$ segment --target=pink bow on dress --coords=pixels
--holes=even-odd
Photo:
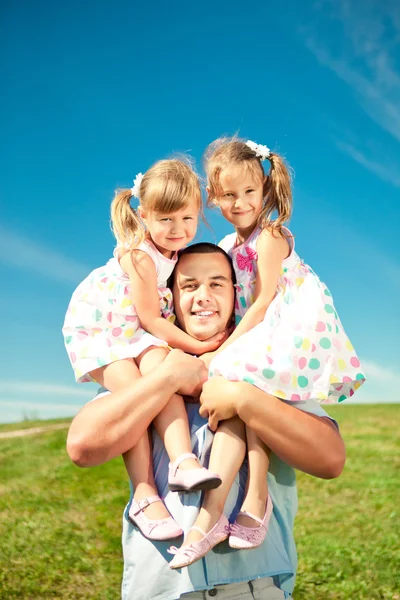
[[[252,261],[258,259],[258,255],[256,251],[249,247],[245,248],[247,255],[248,256],[241,254],[239,251],[236,257],[237,264],[240,270],[246,271],[251,274],[253,270],[253,265]]]

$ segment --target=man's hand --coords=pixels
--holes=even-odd
[[[208,371],[203,362],[199,359],[191,356],[179,350],[173,349],[168,355],[162,364],[163,367],[171,376],[175,377],[178,388],[176,392],[182,395],[198,397],[201,392],[203,384],[207,379],[208,375]]]
[[[199,412],[201,416],[208,419],[209,426],[212,431],[216,431],[219,421],[228,419],[236,416],[237,412],[237,393],[236,395],[237,386],[236,382],[229,381],[222,377],[218,376],[212,378],[204,383],[200,399],[201,406]]]

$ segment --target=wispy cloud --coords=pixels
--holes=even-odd
[[[400,52],[400,5],[395,2],[378,2],[374,0],[364,0],[361,7],[357,0],[327,0],[318,4],[316,8],[317,21],[303,30],[304,40],[307,47],[321,64],[333,71],[352,90],[359,105],[370,118],[397,141],[400,141],[400,74],[393,58]],[[383,180],[400,188],[400,164],[398,160],[382,160],[378,152],[374,152],[374,161],[370,160],[355,144],[339,143],[338,148],[347,154],[357,162]],[[324,27],[328,21],[331,30],[336,31],[336,46],[327,46],[325,41],[318,37],[318,31],[322,29],[321,21]]]
[[[335,52],[316,39],[314,31],[309,28],[305,36],[305,44],[321,63],[331,69],[341,79],[353,89],[360,105],[369,116],[396,139],[400,141],[400,75],[397,71],[392,57],[400,46],[400,5],[394,3],[381,3],[365,0],[362,5],[356,0],[336,0],[325,4],[329,9],[329,13],[325,12],[325,16],[341,25],[343,39],[340,52]]]
[[[85,387],[62,385],[47,382],[27,381],[0,380],[0,395],[5,396],[11,394],[24,394],[28,393],[31,394],[50,395],[53,397],[65,396],[70,397],[74,397],[89,398],[95,394],[93,387],[89,386]]]
[[[362,364],[366,378],[366,382],[356,393],[352,399],[347,402],[355,403],[389,403],[400,402],[400,373],[391,368],[373,361],[367,360],[362,360]]]
[[[384,382],[393,384],[393,386],[396,386],[400,395],[400,373],[393,370],[376,362],[363,360],[363,367],[369,377],[373,378],[377,382],[381,383]]]
[[[27,417],[32,418],[51,418],[75,415],[84,404],[95,397],[97,390],[95,386],[88,385],[82,386],[65,385],[49,382],[29,381],[0,380],[0,423],[19,421]]]
[[[68,258],[51,248],[31,240],[15,232],[9,230],[4,224],[0,224],[0,262],[13,267],[39,274],[49,279],[62,283],[77,283],[82,279],[90,272],[90,268],[86,267],[82,264]]]
[[[369,158],[362,152],[353,145],[338,139],[336,143],[339,149],[350,156],[354,160],[383,180],[395,186],[400,188],[400,165],[395,165],[389,162],[388,164],[382,164],[377,161],[375,156],[373,159]]]

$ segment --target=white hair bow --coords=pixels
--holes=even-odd
[[[138,199],[139,199],[139,195],[141,183],[142,183],[143,175],[142,173],[138,173],[133,182],[134,185],[131,189],[132,196],[137,198]]]
[[[264,145],[258,144],[250,140],[249,139],[246,143],[246,144],[249,148],[255,152],[256,156],[262,160],[265,160],[269,158],[271,154],[271,150],[266,146]]]

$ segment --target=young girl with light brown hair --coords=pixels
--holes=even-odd
[[[365,380],[359,361],[338,317],[329,290],[294,251],[294,238],[285,225],[292,213],[292,193],[290,172],[281,156],[265,146],[234,137],[218,139],[210,145],[205,155],[209,203],[219,208],[222,214],[235,228],[235,232],[225,237],[219,244],[232,258],[237,280],[235,314],[237,326],[234,332],[220,348],[205,359],[210,366],[210,377],[221,376],[228,380],[249,382],[270,395],[290,402],[313,399],[327,403],[341,402],[353,393]],[[269,450],[247,425],[244,433],[247,441],[248,477],[243,504],[234,524],[230,526],[222,508],[243,458],[243,443],[240,432],[227,435],[217,431],[211,452],[209,468],[218,471],[224,483],[217,489],[206,492],[198,518],[181,548],[170,549],[175,556],[170,564],[171,568],[179,568],[198,560],[211,548],[228,537],[231,548],[246,549],[254,548],[263,543],[273,511],[273,501],[268,492]],[[266,174],[263,163],[267,160],[270,167]]]
[[[163,361],[168,352],[167,345],[198,355],[217,348],[222,336],[202,341],[195,340],[175,326],[171,292],[167,287],[167,281],[177,260],[177,251],[191,242],[196,234],[199,215],[202,211],[201,192],[198,177],[187,161],[172,159],[157,162],[143,175],[136,176],[133,189],[124,189],[117,192],[111,206],[111,221],[117,244],[113,258],[104,266],[94,270],[78,287],[73,294],[66,314],[63,332],[67,351],[78,382],[96,381],[112,392],[129,385],[142,374],[148,373]],[[174,395],[155,419],[153,423],[165,446],[170,458],[169,483],[170,490],[187,492],[215,487],[221,483],[219,476],[202,467],[192,452],[186,410],[181,396]],[[174,521],[159,497],[154,483],[150,442],[147,433],[137,445],[123,456],[135,493],[128,514],[129,520],[139,527],[145,537],[154,540],[162,540],[174,538],[182,534],[182,530]],[[132,197],[138,200],[137,209],[131,206]]]

